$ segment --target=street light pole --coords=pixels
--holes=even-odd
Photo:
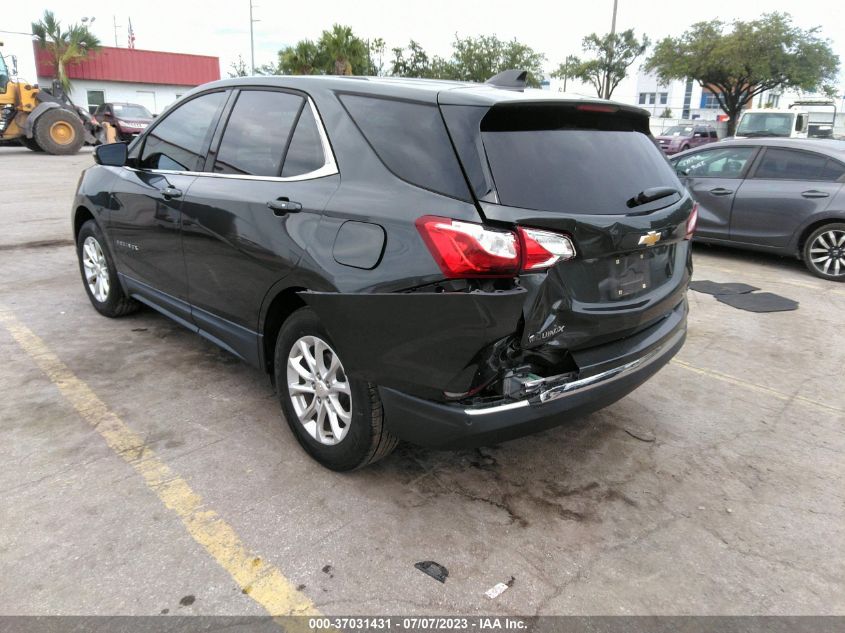
[[[610,85],[611,81],[610,72],[610,66],[612,65],[615,42],[616,24],[618,4],[618,0],[614,0],[613,7],[612,20],[610,38],[610,48],[608,60],[608,66],[606,74],[606,80],[604,92],[604,98],[608,99],[610,95]]]
[[[254,23],[253,14],[253,4],[252,0],[249,0],[249,8],[250,30],[250,44],[251,66],[251,75],[255,75],[254,47],[254,31],[253,27]]]

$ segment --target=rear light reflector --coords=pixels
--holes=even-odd
[[[600,104],[581,104],[576,106],[576,109],[581,111],[598,112],[612,113],[617,112],[619,108],[616,106]]]
[[[524,227],[518,227],[522,250],[522,263],[521,270],[526,271],[540,270],[550,267],[559,262],[568,260],[575,256],[575,249],[571,240],[568,236],[552,232]]]
[[[686,232],[685,239],[689,240],[692,238],[697,226],[698,216],[698,204],[697,202],[693,204],[693,207],[689,217],[686,223]]]
[[[448,278],[497,277],[509,277],[518,273],[520,266],[520,247],[516,236],[512,231],[494,230],[478,224],[434,216],[423,216],[416,221],[416,227],[438,265]]]

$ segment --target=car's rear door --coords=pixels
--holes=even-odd
[[[570,351],[623,337],[666,315],[682,302],[689,274],[686,226],[693,204],[648,132],[648,119],[641,111],[600,104],[572,102],[506,102],[497,104],[485,111],[472,106],[440,106],[486,220],[552,230],[570,235],[578,256],[553,266],[547,272],[522,274],[519,283],[530,290],[524,309],[525,325],[521,345],[526,348],[552,343]],[[652,193],[658,196],[652,201],[636,202],[637,196]]]
[[[197,178],[183,202],[183,239],[192,316],[201,332],[247,361],[254,362],[259,348],[256,343],[260,307],[269,289],[297,264],[317,229],[323,209],[340,182],[333,156],[315,106],[304,94],[279,89],[243,88],[234,94],[215,136],[203,172]]]
[[[777,147],[767,147],[749,176],[743,183],[737,192],[731,219],[730,236],[733,241],[777,248],[783,248],[791,244],[796,230],[809,222],[812,216],[825,210],[843,185],[840,181],[845,173],[845,165],[822,154],[810,151]]]
[[[755,147],[729,146],[703,149],[671,160],[676,172],[693,197],[699,204],[698,224],[696,234],[699,238],[729,239],[731,215],[735,196],[757,152]]]
[[[228,95],[227,91],[220,90],[199,95],[181,104],[156,123],[146,136],[132,147],[131,165],[119,170],[112,189],[113,204],[109,219],[114,251],[120,262],[119,268],[131,292],[155,304],[185,322],[191,320],[187,304],[187,286],[181,238],[183,200],[205,158],[209,141]]]

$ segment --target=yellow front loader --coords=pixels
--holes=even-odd
[[[92,144],[107,141],[109,131],[96,121],[87,111],[72,104],[55,81],[52,93],[32,84],[18,82],[15,58],[11,57],[11,72],[5,57],[0,53],[0,141],[16,140],[33,151],[42,151],[52,154],[74,154],[85,142]]]

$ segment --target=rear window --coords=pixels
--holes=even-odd
[[[453,197],[466,200],[470,198],[468,188],[453,149],[437,105],[361,96],[340,94],[341,101],[362,133],[386,167],[398,177],[417,186]]]
[[[513,125],[508,125],[508,118],[499,116],[494,122],[482,121],[482,138],[500,203],[506,205],[548,211],[593,214],[624,214],[632,212],[626,202],[643,190],[655,187],[673,187],[681,194],[683,187],[650,136],[637,129],[638,123],[615,114],[590,119],[547,117],[545,123],[554,123],[534,130],[529,118],[514,118]],[[676,202],[678,197],[669,197],[648,205],[657,208]],[[647,211],[649,206],[642,206],[637,211]],[[544,117],[537,117],[535,121],[542,124]]]

